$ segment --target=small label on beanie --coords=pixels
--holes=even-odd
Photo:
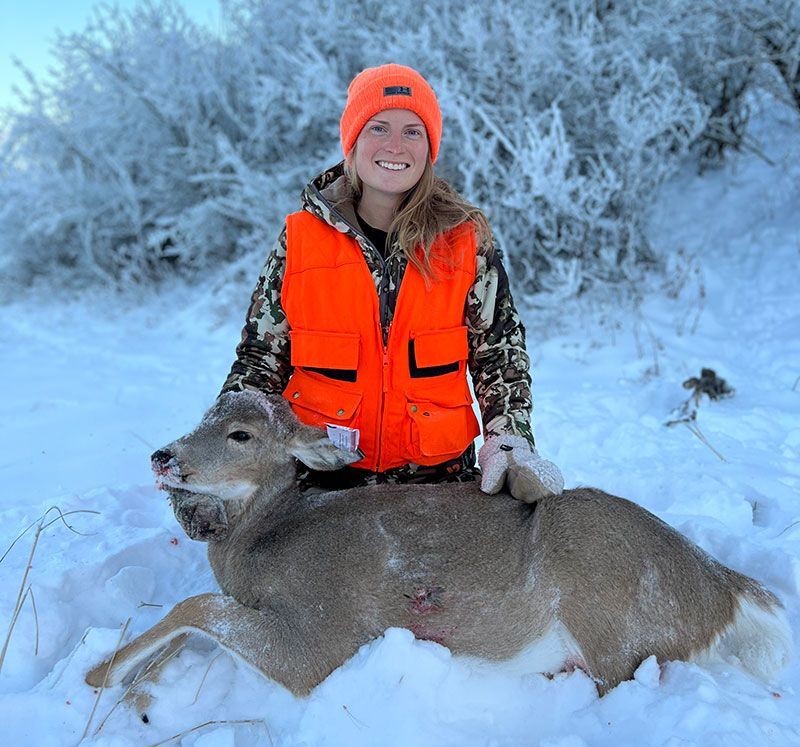
[[[401,86],[392,86],[384,87],[383,92],[383,96],[391,96],[396,95],[407,96],[412,97],[412,92],[411,87],[407,86]]]

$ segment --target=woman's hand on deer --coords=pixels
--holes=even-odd
[[[524,437],[505,434],[488,438],[479,451],[478,458],[482,473],[481,488],[486,494],[497,494],[505,485],[514,498],[527,503],[532,503],[542,498],[560,494],[564,487],[564,481],[559,469],[554,463],[540,457]]]

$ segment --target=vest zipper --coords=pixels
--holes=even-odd
[[[382,391],[380,401],[380,405],[378,423],[378,438],[376,454],[376,471],[379,471],[382,454],[382,443],[383,423],[386,395],[389,388],[389,369],[388,342],[391,329],[391,323],[386,327],[382,327],[383,341],[382,373],[381,378]]]
[[[383,350],[381,392],[378,425],[378,439],[375,463],[375,471],[378,473],[382,454],[382,428],[385,406],[385,396],[388,391],[388,347],[391,324],[388,320],[388,298],[389,280],[388,266],[385,259],[366,235],[332,207],[317,187],[312,185],[317,196],[328,208],[330,212],[355,232],[357,236],[361,237],[372,250],[382,269],[380,285],[376,288],[379,304],[379,321]],[[402,275],[398,279],[398,292],[400,279]]]

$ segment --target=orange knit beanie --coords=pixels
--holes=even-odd
[[[395,64],[387,64],[379,67],[365,69],[354,78],[349,87],[347,103],[340,122],[341,139],[345,157],[349,154],[366,122],[377,113],[392,108],[408,109],[416,113],[425,124],[430,144],[431,163],[435,161],[438,154],[442,128],[441,112],[434,92],[422,76],[411,68]]]

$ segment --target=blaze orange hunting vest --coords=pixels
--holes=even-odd
[[[474,227],[465,223],[437,238],[434,250],[457,260],[450,264],[433,261],[441,280],[427,287],[421,273],[409,263],[401,284],[393,320],[384,346],[378,292],[358,242],[305,211],[287,216],[287,260],[281,299],[290,327],[292,376],[283,394],[302,423],[323,427],[328,423],[359,430],[359,446],[366,457],[352,466],[381,471],[408,463],[432,465],[460,455],[480,432],[467,380],[468,340],[464,319],[466,296],[475,278],[476,253]]]

